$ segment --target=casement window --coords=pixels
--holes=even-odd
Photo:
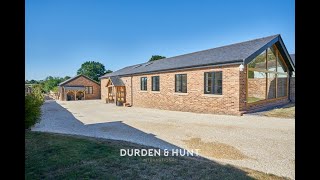
[[[85,87],[86,91],[86,94],[93,94],[93,87],[91,86],[87,86]]]
[[[160,90],[159,85],[159,80],[160,80],[159,76],[152,76],[152,91],[159,91]]]
[[[139,88],[143,91],[147,91],[147,77],[141,77],[140,84],[141,88]]]
[[[187,93],[187,74],[176,74],[175,77],[175,92],[186,93]]]
[[[207,94],[211,94],[222,95],[222,71],[217,71],[213,72],[205,72],[204,75],[204,93]]]

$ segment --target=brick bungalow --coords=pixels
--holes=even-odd
[[[126,67],[117,71],[106,74],[101,77],[101,99],[109,103],[115,103],[119,105],[123,103],[134,106],[161,109],[205,113],[228,114],[241,115],[247,112],[271,106],[287,103],[290,101],[289,94],[290,77],[295,68],[293,63],[280,35],[271,36],[201,51],[144,63]]]
[[[59,88],[58,99],[62,101],[83,100],[96,99],[100,99],[101,95],[100,93],[101,89],[99,83],[84,75],[78,75],[65,81],[59,84]]]

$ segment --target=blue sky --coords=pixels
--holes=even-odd
[[[169,57],[207,49],[280,33],[290,54],[295,52],[295,10],[294,0],[222,0],[141,0],[26,0],[26,12],[25,51],[26,79],[40,80],[48,76],[75,76],[82,63],[86,61],[97,61],[103,63],[106,68],[114,71],[126,66],[148,61],[151,56],[157,54]]]

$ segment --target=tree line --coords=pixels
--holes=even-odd
[[[57,92],[58,90],[58,86],[60,83],[65,81],[71,78],[70,76],[60,77],[47,76],[45,79],[41,80],[27,80],[26,79],[25,84],[32,84],[34,89],[35,88],[40,89],[43,93],[47,93],[51,91]],[[99,77],[107,73],[111,73],[113,71],[109,70],[106,70],[104,65],[102,63],[93,61],[87,61],[86,63],[85,61],[77,71],[77,75],[81,74],[86,76],[98,82],[99,82]]]
[[[99,82],[99,77],[100,77],[107,73],[111,73],[113,71],[109,70],[106,70],[105,66],[102,63],[93,61],[85,61],[77,71],[77,75],[81,74],[86,76],[98,82]],[[44,80],[27,80],[26,79],[25,84],[33,84],[33,87],[40,89],[43,93],[47,93],[51,91],[57,92],[58,90],[58,85],[62,82],[67,80],[71,78],[70,76],[60,77],[47,76]],[[167,58],[164,56],[156,55],[152,55],[152,57],[147,61],[155,61],[160,59]]]

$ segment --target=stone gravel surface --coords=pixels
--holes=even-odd
[[[40,131],[80,135],[118,140],[122,140],[164,149],[181,148],[188,149],[197,147],[197,144],[191,144],[185,142],[192,142],[199,143],[199,147],[203,148],[203,153],[199,150],[201,156],[220,162],[248,168],[291,178],[295,179],[295,119],[274,118],[261,116],[234,116],[192,113],[133,107],[118,107],[113,104],[106,104],[99,100],[75,101],[61,101],[47,100],[42,107],[42,114],[41,121],[32,128],[33,131]],[[239,156],[234,154],[227,154],[234,152],[246,158],[231,158]],[[224,154],[210,153],[210,149]]]

